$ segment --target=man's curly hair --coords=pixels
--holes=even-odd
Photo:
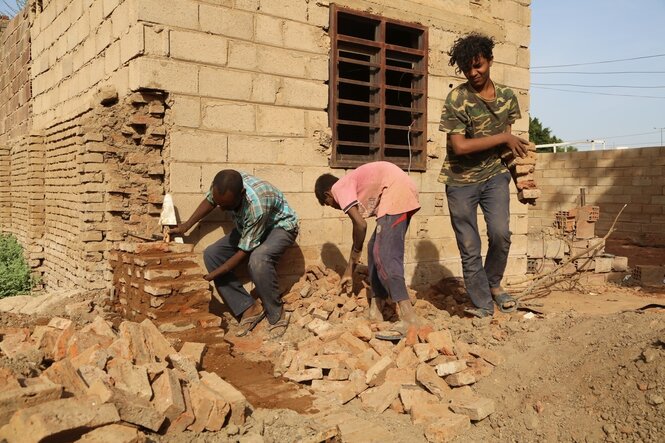
[[[450,57],[449,65],[453,66],[457,65],[457,71],[462,73],[468,71],[471,67],[475,58],[481,55],[488,60],[493,60],[493,49],[495,44],[492,38],[478,33],[472,33],[457,39],[448,53]]]

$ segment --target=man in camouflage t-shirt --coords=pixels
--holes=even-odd
[[[476,308],[467,310],[470,314],[480,317],[492,316],[495,301],[502,312],[516,309],[516,301],[502,289],[501,284],[507,261],[510,246],[509,213],[509,190],[510,174],[501,161],[500,154],[502,148],[509,147],[515,156],[524,157],[527,153],[528,141],[511,134],[511,125],[521,116],[516,96],[510,88],[495,83],[490,79],[494,42],[488,37],[477,34],[471,34],[455,41],[449,53],[451,66],[457,65],[458,72],[462,72],[468,81],[452,90],[446,100],[440,122],[440,130],[447,132],[447,154],[438,180],[445,184],[451,220],[461,255],[464,279],[467,291]],[[477,209],[480,205],[486,222],[488,237],[488,251],[484,265],[482,260],[480,236],[477,221]]]

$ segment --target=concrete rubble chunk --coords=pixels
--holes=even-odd
[[[495,404],[494,400],[487,398],[479,398],[477,399],[472,399],[467,401],[453,402],[450,406],[454,413],[467,415],[471,421],[480,421],[492,414],[495,410]]]
[[[145,367],[133,365],[130,361],[122,359],[112,359],[107,364],[107,373],[114,381],[115,387],[129,394],[147,401],[151,400],[153,394]]]
[[[203,358],[204,353],[206,349],[206,345],[203,343],[189,342],[185,342],[181,348],[179,353],[192,361],[196,366],[199,370],[202,366]]]
[[[120,417],[116,408],[113,404],[100,404],[98,398],[85,396],[56,400],[26,408],[16,412],[11,418],[9,423],[0,430],[0,440],[5,439],[10,442],[35,443],[46,441],[50,438],[61,433],[70,432],[79,434],[97,427],[118,422]]]
[[[148,441],[145,435],[135,427],[119,424],[113,424],[104,426],[98,428],[83,435],[77,442],[90,443],[144,443]]]

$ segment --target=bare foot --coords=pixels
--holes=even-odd
[[[369,320],[372,322],[380,322],[384,321],[382,310],[385,305],[385,301],[377,297],[373,297],[370,299],[369,316]]]
[[[410,300],[403,300],[398,303],[400,315],[400,319],[407,327],[414,326],[418,327],[425,323],[417,314]]]

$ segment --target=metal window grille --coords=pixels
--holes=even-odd
[[[426,170],[427,112],[427,28],[422,26],[355,11],[331,5],[330,109],[329,114],[333,137],[332,167],[353,168],[372,161],[383,160],[393,162],[404,169],[422,171]]]

